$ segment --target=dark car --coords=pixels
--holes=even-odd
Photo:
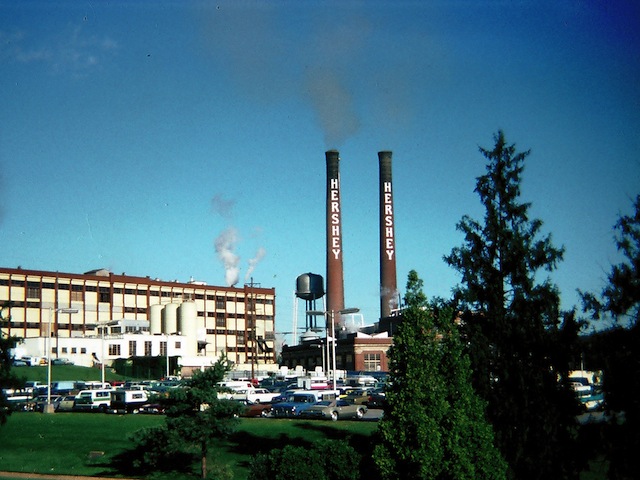
[[[380,389],[376,389],[369,392],[368,400],[367,400],[366,404],[368,408],[377,409],[384,409],[386,406],[386,396],[384,390]]]
[[[313,394],[298,393],[290,395],[285,401],[276,403],[272,405],[272,415],[275,417],[296,417],[300,415],[300,412],[308,408],[317,403],[317,397]]]
[[[370,390],[358,388],[354,389],[348,390],[346,394],[342,398],[348,402],[351,403],[360,405],[364,404],[365,406],[367,403],[369,398],[369,394]]]

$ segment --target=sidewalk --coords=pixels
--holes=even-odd
[[[71,475],[49,474],[28,473],[14,472],[8,472],[0,471],[0,478],[13,478],[36,479],[61,480],[141,480],[139,479],[130,479],[122,477],[115,478],[115,477],[82,476]]]

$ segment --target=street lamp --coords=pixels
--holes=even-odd
[[[51,402],[51,367],[52,363],[51,344],[51,327],[53,312],[60,313],[66,313],[71,314],[78,313],[78,309],[64,308],[56,308],[50,307],[49,310],[48,323],[47,346],[46,345],[47,353],[47,403],[42,411],[45,413],[54,413],[54,408]]]
[[[334,318],[336,313],[342,315],[351,314],[359,312],[359,308],[346,308],[336,312],[332,310],[330,311],[318,311],[314,310],[306,311],[307,315],[316,316],[324,316],[330,319],[331,326],[332,348],[332,382],[334,392],[337,388],[336,368],[336,348],[335,325]]]

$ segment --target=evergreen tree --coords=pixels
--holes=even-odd
[[[612,315],[619,323],[627,319],[628,326],[637,325],[640,321],[640,195],[637,195],[634,204],[635,212],[631,215],[620,216],[614,227],[616,246],[625,258],[623,262],[613,265],[607,279],[607,283],[603,289],[599,298],[593,293],[581,293],[585,311],[591,311],[593,318],[598,319],[605,313]]]
[[[422,289],[422,282],[414,270],[409,275],[402,319],[389,352],[390,363],[389,384],[386,394],[388,408],[379,423],[379,441],[374,450],[374,460],[382,477],[386,479],[408,478],[415,479],[505,479],[506,464],[493,443],[493,431],[484,416],[484,404],[474,392],[471,385],[469,358],[464,354],[455,319],[455,310],[439,301],[428,303]]]
[[[634,204],[635,212],[631,215],[620,216],[614,227],[616,246],[625,258],[621,263],[612,266],[605,285],[600,295],[581,292],[584,310],[591,312],[593,319],[599,319],[608,314],[616,321],[615,327],[593,335],[590,340],[592,355],[599,357],[599,363],[604,371],[603,388],[607,407],[611,414],[612,423],[607,431],[609,435],[604,444],[605,450],[610,463],[609,478],[616,479],[634,478],[640,469],[640,460],[635,452],[640,442],[640,397],[636,394],[640,388],[640,195],[637,195]]]
[[[166,418],[163,432],[154,429],[139,433],[135,439],[138,444],[154,444],[154,439],[146,439],[147,435],[167,437],[167,444],[184,448],[194,446],[200,452],[201,466],[201,478],[205,479],[207,475],[207,458],[211,442],[225,438],[235,431],[239,422],[238,417],[242,407],[236,402],[218,398],[219,388],[216,384],[222,380],[228,369],[226,359],[222,358],[211,367],[201,371],[196,371],[192,377],[186,381],[183,387],[168,390],[167,396],[159,399],[165,407]]]
[[[0,402],[0,425],[5,424],[12,408],[7,399],[3,389],[12,389],[21,388],[24,382],[12,373],[12,364],[13,358],[11,352],[15,347],[20,339],[17,337],[7,335],[1,328],[10,321],[10,305],[7,303],[0,307]]]
[[[576,475],[578,468],[574,461],[572,432],[575,423],[576,403],[567,387],[559,388],[557,378],[567,377],[567,357],[562,355],[576,336],[575,322],[565,329],[561,319],[558,289],[547,279],[542,279],[542,271],[553,271],[563,256],[563,249],[554,247],[550,235],[540,238],[541,220],[529,218],[529,203],[520,202],[520,186],[525,160],[530,152],[517,152],[515,146],[507,144],[503,131],[494,136],[495,146],[490,150],[479,148],[486,161],[486,173],[477,179],[476,188],[485,211],[483,223],[465,215],[456,227],[465,235],[464,245],[454,248],[445,261],[462,275],[462,284],[454,291],[464,313],[465,338],[469,346],[476,390],[488,403],[487,413],[496,434],[497,444],[510,466],[510,475],[516,478],[568,478]]]

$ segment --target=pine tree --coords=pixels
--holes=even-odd
[[[493,434],[490,424],[484,419],[484,404],[474,392],[470,382],[470,365],[468,357],[464,354],[453,309],[439,301],[428,302],[422,290],[422,282],[415,271],[410,271],[402,319],[390,351],[390,382],[386,394],[388,408],[379,423],[379,441],[374,450],[374,460],[382,477],[386,479],[408,478],[415,479],[505,479],[506,465],[493,444]]]
[[[456,296],[464,312],[465,338],[468,342],[476,390],[488,403],[488,415],[496,434],[497,444],[510,466],[510,475],[516,478],[571,478],[577,470],[572,453],[575,402],[566,388],[559,388],[557,378],[567,374],[566,356],[560,354],[575,337],[575,325],[571,325],[573,335],[563,334],[558,289],[540,272],[553,271],[563,256],[563,248],[553,247],[550,235],[540,238],[542,223],[539,219],[529,219],[529,203],[520,202],[520,186],[525,160],[531,152],[517,152],[515,146],[507,144],[503,131],[498,131],[493,150],[479,148],[486,161],[486,173],[477,179],[476,190],[485,209],[484,223],[464,215],[457,227],[466,237],[462,246],[454,248],[445,261],[462,275],[462,285],[456,289]]]
[[[616,479],[634,478],[640,468],[640,460],[637,454],[637,448],[640,443],[640,399],[637,394],[640,387],[640,195],[636,195],[634,206],[634,214],[620,216],[614,227],[616,246],[625,258],[621,263],[612,266],[605,285],[599,295],[581,292],[584,310],[592,313],[593,319],[601,319],[606,313],[616,320],[615,327],[592,336],[592,342],[601,347],[600,364],[604,370],[603,388],[607,407],[610,411],[612,424],[608,430],[609,437],[603,446],[609,461],[609,478]],[[619,421],[619,416],[624,416],[624,422]]]
[[[216,384],[222,380],[228,369],[226,358],[221,358],[213,366],[202,371],[196,371],[192,377],[186,381],[184,386],[169,390],[166,397],[158,398],[165,407],[166,420],[164,426],[139,433],[136,438],[136,442],[141,445],[153,444],[154,439],[148,436],[162,437],[174,448],[193,446],[199,450],[201,463],[201,479],[207,478],[207,460],[209,453],[209,447],[212,441],[225,438],[235,431],[239,422],[238,416],[242,407],[236,402],[218,398],[219,388]],[[173,455],[180,452],[168,452]]]

